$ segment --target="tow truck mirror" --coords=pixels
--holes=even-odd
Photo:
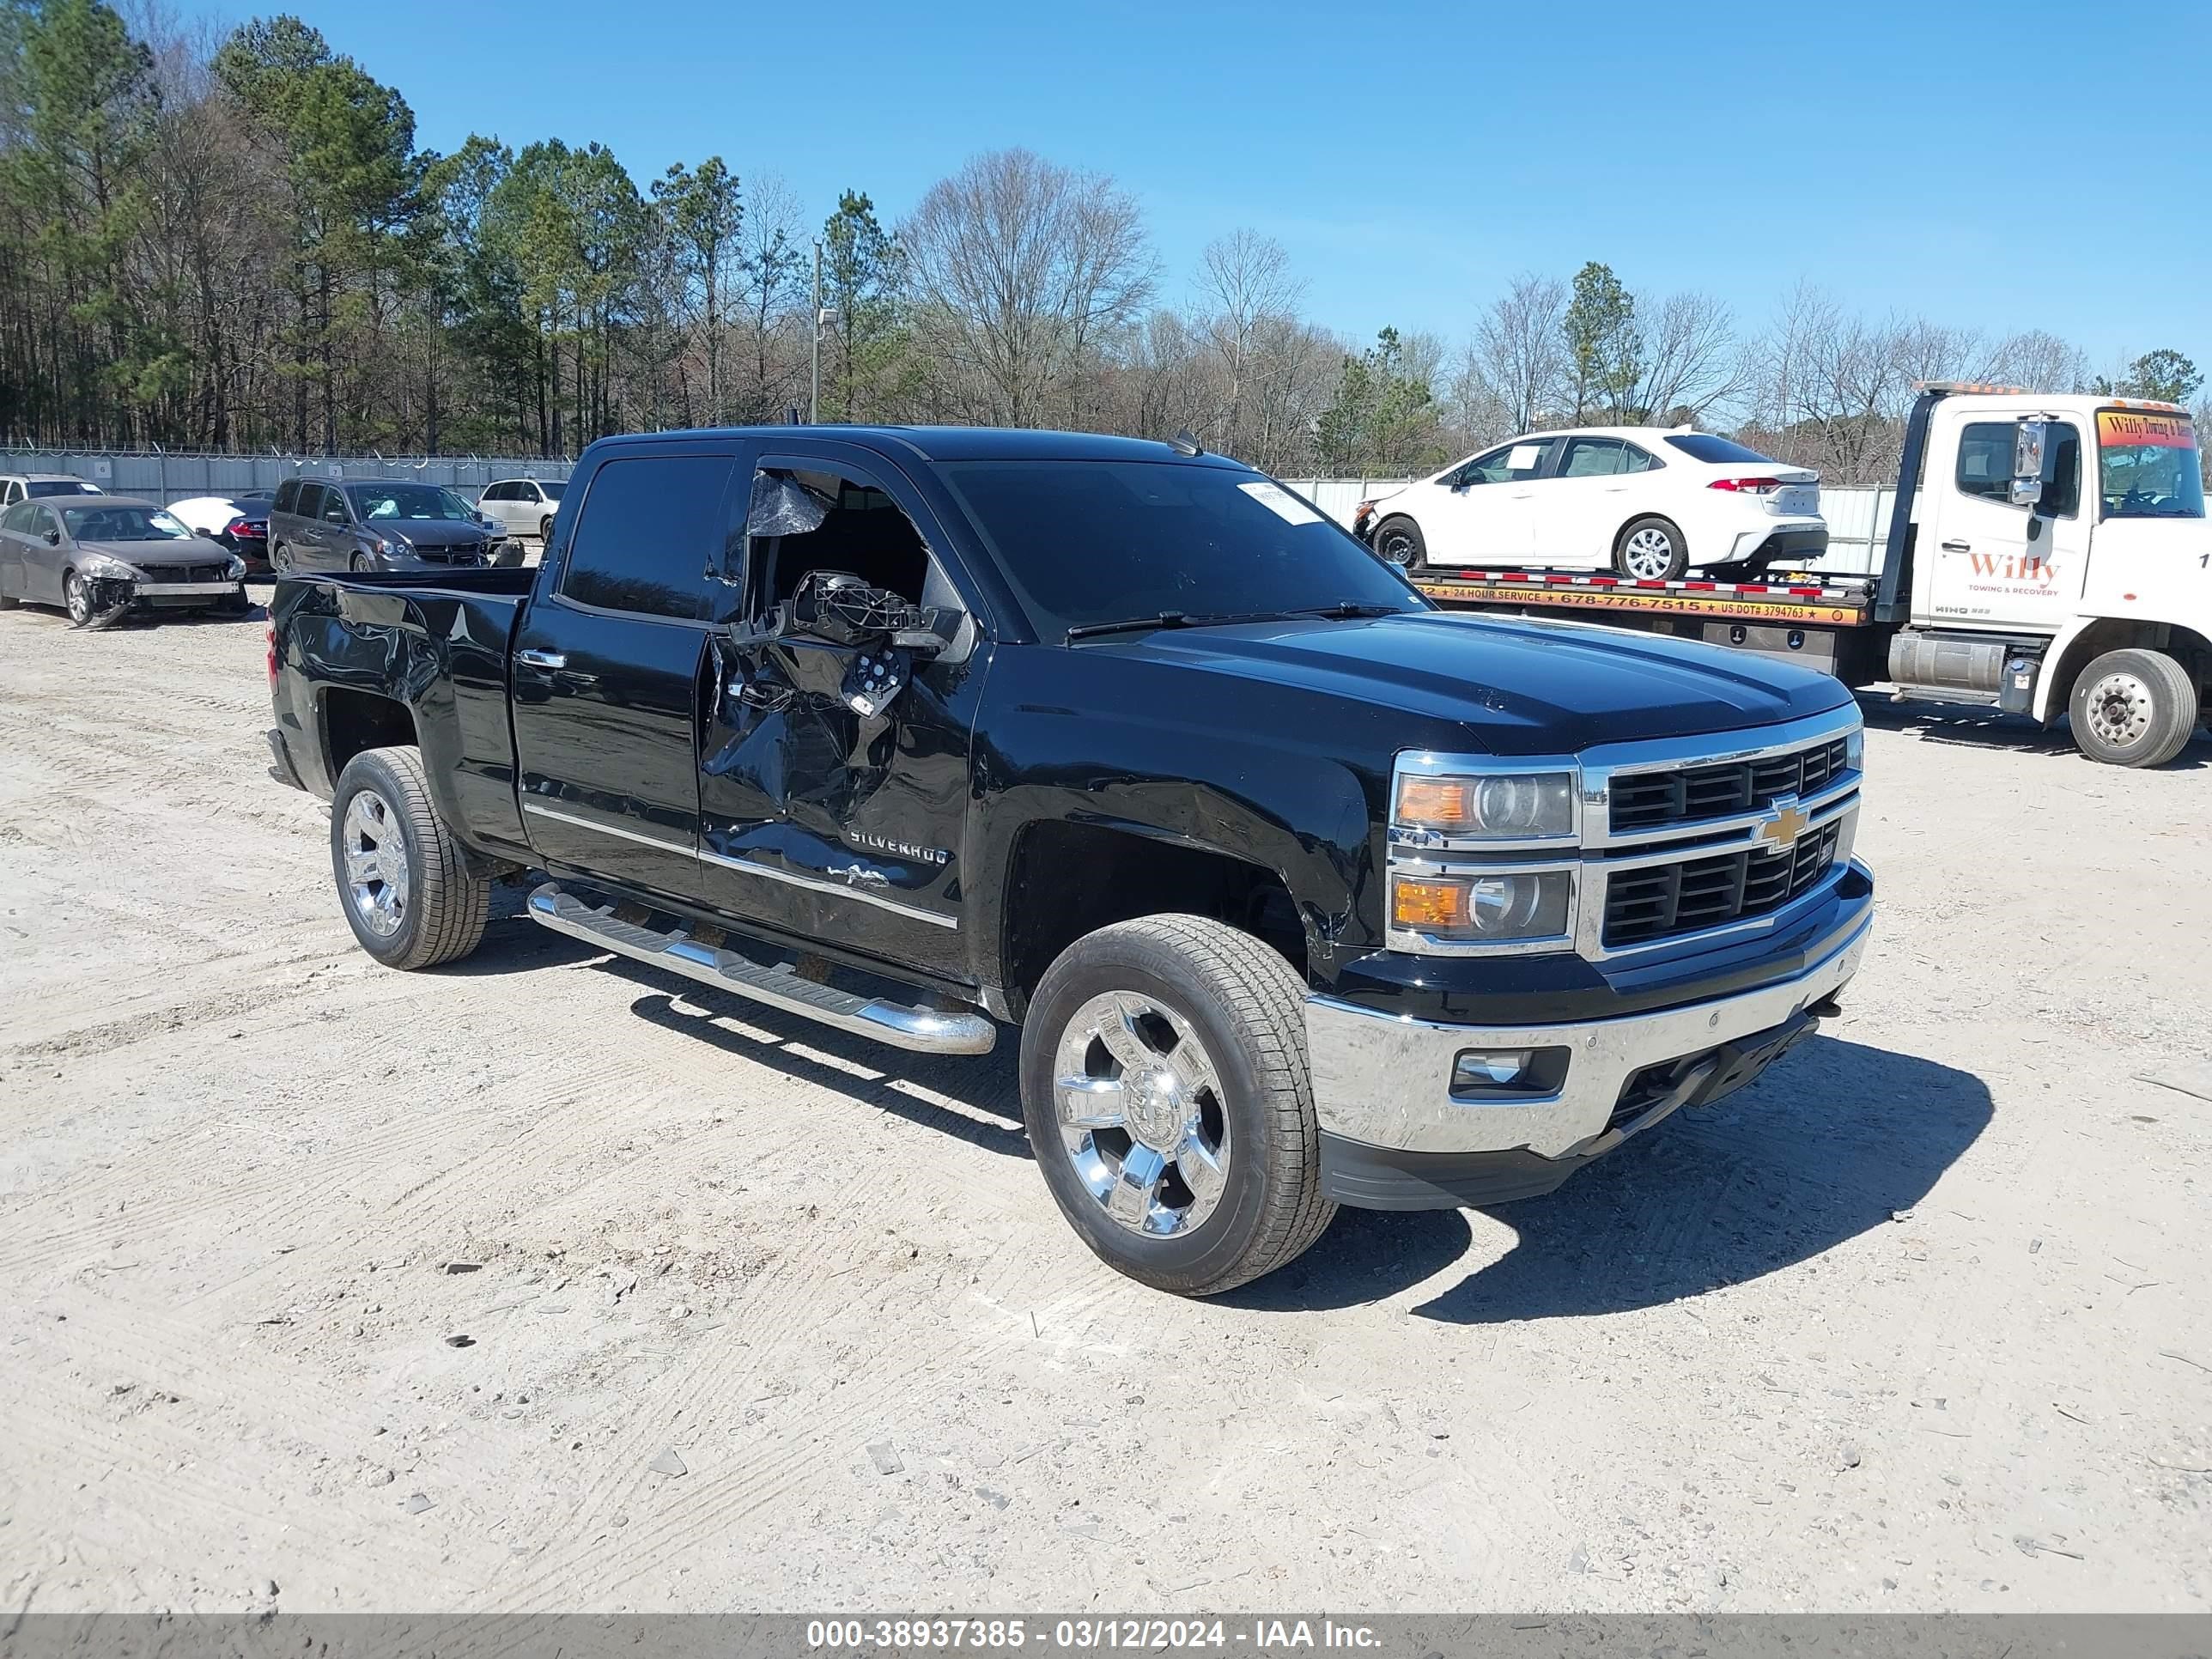
[[[2009,498],[2013,504],[2033,507],[2040,501],[2048,422],[2039,420],[2024,420],[2017,423]]]

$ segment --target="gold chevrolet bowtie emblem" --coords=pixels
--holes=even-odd
[[[1793,805],[1777,808],[1774,816],[1756,828],[1753,837],[1771,854],[1781,854],[1790,850],[1810,823],[1808,815]]]

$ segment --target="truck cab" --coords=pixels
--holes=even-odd
[[[1887,653],[1889,678],[1905,691],[1989,696],[1999,707],[2048,722],[2069,714],[2077,743],[2094,758],[2134,766],[2160,765],[2185,744],[2212,697],[2212,528],[2207,527],[2197,440],[2188,412],[2176,405],[2078,394],[2053,395],[1937,384],[1924,388],[1908,431],[1900,496],[1874,617],[1897,625]]]

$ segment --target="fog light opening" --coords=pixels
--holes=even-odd
[[[1462,1050],[1455,1057],[1449,1091],[1455,1098],[1486,1099],[1540,1097],[1557,1093],[1564,1085],[1570,1052],[1562,1047],[1540,1048]]]

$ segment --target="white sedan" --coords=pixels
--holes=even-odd
[[[1826,550],[1828,532],[1820,512],[1817,473],[1783,465],[1723,437],[1685,428],[1589,428],[1527,434],[1489,449],[1394,493],[1358,505],[1352,527],[1382,557],[1402,568],[1613,569],[1634,580],[1674,580],[1693,566],[1758,568],[1813,557]]]

